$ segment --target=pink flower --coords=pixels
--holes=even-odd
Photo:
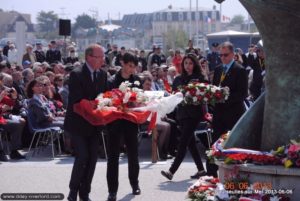
[[[300,151],[300,146],[299,145],[295,145],[293,144],[289,146],[288,152],[295,152]]]
[[[300,167],[300,159],[296,160],[296,166],[299,167]]]

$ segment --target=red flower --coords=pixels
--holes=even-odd
[[[110,91],[108,91],[103,94],[103,98],[112,98],[112,92]]]
[[[121,105],[122,104],[122,100],[121,100],[117,98],[116,98],[112,100],[112,105],[116,107]]]
[[[217,99],[221,99],[222,97],[222,93],[219,91],[218,90],[215,94],[215,96]]]
[[[129,99],[129,102],[135,102],[137,99],[137,94],[135,93],[131,93],[131,95]]]
[[[196,94],[196,90],[197,89],[193,88],[189,90],[190,94],[193,96],[197,95]]]
[[[296,166],[299,167],[300,167],[300,159],[296,160]]]

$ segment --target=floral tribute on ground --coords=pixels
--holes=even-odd
[[[227,164],[233,164],[252,163],[260,165],[283,165],[287,168],[292,167],[300,167],[300,139],[295,140],[291,140],[289,144],[281,146],[276,149],[269,152],[264,152],[246,149],[236,148],[223,149],[224,145],[230,134],[228,133],[220,137],[212,147],[212,149],[207,152],[207,155],[211,160],[212,163],[215,159],[219,160],[223,160]]]
[[[289,144],[281,146],[276,149],[269,152],[263,152],[247,149],[235,148],[223,149],[224,145],[230,134],[230,132],[221,136],[207,153],[207,155],[211,162],[218,160],[223,161],[227,164],[236,164],[236,165],[233,169],[232,173],[228,175],[224,175],[225,183],[217,183],[218,179],[211,177],[203,177],[188,189],[188,199],[195,201],[213,201],[217,200],[222,201],[290,201],[289,195],[293,193],[293,189],[272,189],[272,183],[268,182],[257,182],[250,184],[249,175],[241,175],[239,172],[239,168],[237,164],[250,163],[261,165],[284,165],[285,168],[295,167],[296,168],[300,167],[300,139],[291,140]]]

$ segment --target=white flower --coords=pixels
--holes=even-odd
[[[215,87],[211,87],[211,92],[214,93],[215,93],[217,89]]]
[[[200,82],[199,87],[205,87],[207,86],[203,83],[201,83]]]
[[[197,97],[193,97],[193,102],[197,102]]]
[[[124,94],[126,92],[127,88],[127,87],[126,83],[122,82],[119,87],[119,90],[123,92]]]
[[[126,103],[124,104],[128,103],[129,100],[131,96],[131,92],[126,92],[123,99],[123,103]]]
[[[140,82],[139,81],[135,81],[134,84],[134,85],[139,86],[140,86]]]
[[[206,98],[205,96],[203,99],[204,102],[207,102],[208,100],[207,96]]]

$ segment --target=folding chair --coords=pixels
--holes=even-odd
[[[34,118],[33,114],[29,111],[27,111],[27,119],[29,130],[33,135],[33,137],[29,147],[28,154],[29,155],[31,149],[34,141],[37,137],[37,139],[35,143],[35,147],[33,152],[31,156],[33,156],[37,150],[38,148],[38,154],[39,152],[39,148],[47,146],[49,143],[50,142],[52,146],[52,157],[54,160],[54,149],[55,147],[54,142],[57,138],[58,144],[59,154],[61,154],[61,147],[59,139],[61,134],[63,138],[63,130],[59,127],[53,127],[41,128],[37,128],[34,124]]]
[[[194,133],[196,137],[199,137],[201,135],[206,135],[207,140],[208,148],[210,148],[210,144],[212,143],[212,130],[210,126],[210,123],[205,121],[206,122],[200,122],[197,129]]]
[[[3,140],[7,141],[6,142],[6,146],[7,154],[11,153],[10,152],[9,146],[8,143],[9,139],[8,141],[8,133],[2,128],[0,128],[0,143],[1,147],[3,150],[4,152],[4,147]],[[3,135],[3,139],[2,141],[2,137]]]

